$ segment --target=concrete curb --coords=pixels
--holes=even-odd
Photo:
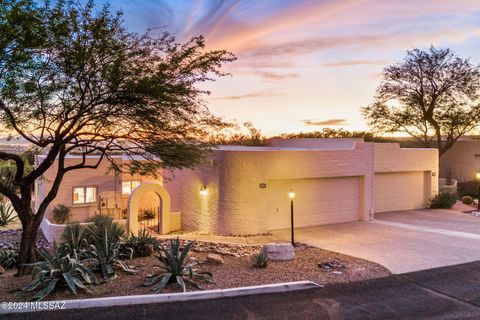
[[[205,291],[200,291],[165,294],[154,294],[111,297],[57,301],[48,301],[49,303],[56,304],[54,303],[64,304],[62,308],[56,310],[94,308],[141,304],[149,304],[160,303],[177,302],[193,300],[203,300],[242,296],[264,294],[281,293],[318,288],[322,286],[310,281],[298,281],[293,282],[253,286],[225,289],[221,289]],[[32,309],[10,310],[0,309],[0,314],[32,312],[41,311]],[[44,308],[43,311],[51,311]]]

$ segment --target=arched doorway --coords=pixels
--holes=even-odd
[[[130,233],[137,235],[139,227],[138,218],[142,197],[147,194],[152,192],[159,197],[160,208],[159,212],[160,214],[159,229],[162,234],[166,233],[170,231],[170,197],[168,191],[161,185],[153,183],[144,183],[135,188],[130,195],[128,201],[128,208],[127,227]]]

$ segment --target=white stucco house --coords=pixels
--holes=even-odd
[[[58,194],[60,201],[75,208],[75,203],[70,203],[75,196],[72,192],[83,186],[94,188],[97,201],[82,205],[82,216],[97,214],[104,194],[109,194],[109,200],[124,187],[128,189],[128,181],[136,181],[134,189],[131,182],[127,194],[117,194],[122,201],[115,205],[131,214],[127,207],[133,202],[135,209],[145,201],[136,199],[135,193],[139,193],[143,199],[148,199],[148,190],[159,195],[159,218],[164,222],[163,233],[177,229],[202,231],[223,234],[255,234],[290,227],[290,201],[288,194],[292,189],[295,193],[295,225],[299,227],[373,219],[378,212],[424,208],[428,206],[428,200],[438,192],[438,149],[401,149],[397,143],[367,143],[360,139],[273,139],[267,147],[219,146],[208,157],[206,162],[196,168],[165,172],[162,180],[134,177],[117,177],[101,168],[91,171],[86,175],[75,173],[65,177],[66,188],[61,188],[67,195]],[[137,230],[135,213],[128,221]],[[38,188],[48,188],[44,182],[40,182]],[[91,207],[87,211],[83,206]],[[102,182],[98,186],[96,180]]]

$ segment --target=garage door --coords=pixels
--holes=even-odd
[[[375,212],[379,212],[418,209],[426,207],[428,198],[425,186],[424,171],[419,171],[417,172],[378,173],[375,174]]]
[[[360,215],[361,183],[362,179],[358,177],[349,177],[345,178],[329,178],[307,179],[275,180],[268,181],[269,207],[268,228],[272,230],[290,227],[290,203],[287,195],[289,190],[294,190],[296,195],[294,201],[295,223],[296,227],[303,227],[360,220]]]

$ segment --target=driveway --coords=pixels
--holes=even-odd
[[[376,220],[371,222],[356,222],[305,228],[296,230],[296,240],[321,248],[373,261],[386,267],[393,273],[397,274],[470,262],[480,260],[480,217],[473,217],[467,214],[451,210],[426,210],[416,210],[376,214]],[[281,230],[274,234],[288,238],[288,230]]]

